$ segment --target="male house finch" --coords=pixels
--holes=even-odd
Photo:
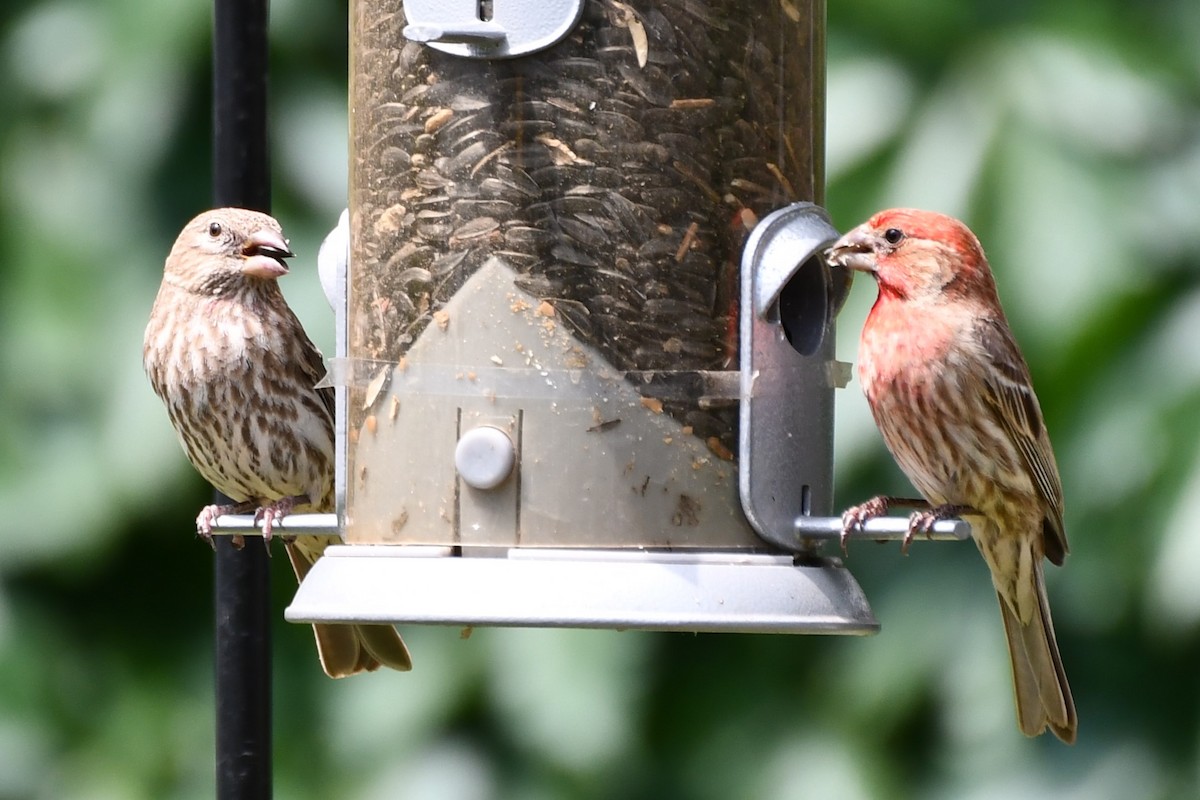
[[[264,536],[269,540],[273,523],[294,510],[333,511],[333,390],[315,388],[324,372],[321,356],[286,303],[275,279],[289,272],[284,259],[292,256],[278,222],[265,213],[227,207],[203,213],[190,221],[179,235],[165,263],[164,276],[145,333],[143,359],[153,389],[163,401],[188,459],[207,481],[239,504],[231,507],[207,506],[197,518],[197,531],[207,538],[218,514],[257,508],[256,517],[264,519]],[[320,625],[313,625],[321,666],[330,677],[343,677],[384,665],[401,670],[412,669],[409,653],[393,627],[386,625]],[[299,581],[337,536],[303,536],[285,543],[289,558]]]
[[[1012,664],[1018,721],[1022,733],[1033,737],[1049,729],[1064,742],[1074,743],[1077,729],[1076,713],[1054,635],[1042,569],[1043,556],[1060,566],[1068,550],[1064,527],[1061,481],[1028,369],[1002,311],[991,272],[977,238],[963,223],[941,214],[909,209],[883,210],[838,240],[828,252],[829,263],[874,274],[879,292],[860,337],[858,374],[874,417],[891,454],[933,510],[913,515],[909,533],[928,529],[936,519],[961,515],[971,523],[975,541],[989,568],[998,597]],[[904,501],[883,497],[849,510],[843,519],[849,528]]]

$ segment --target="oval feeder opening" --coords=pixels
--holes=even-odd
[[[828,294],[827,268],[820,259],[814,257],[805,262],[790,281],[786,283],[780,293],[778,301],[778,318],[788,342],[802,356],[813,356],[821,346],[830,323],[827,300]]]

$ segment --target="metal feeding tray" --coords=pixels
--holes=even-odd
[[[859,585],[837,559],[815,559],[806,564],[789,555],[643,552],[514,548],[458,557],[446,546],[330,546],[302,583],[284,617],[294,623],[335,622],[454,625],[598,628],[690,631],[869,635],[880,628]],[[336,514],[287,516],[276,528],[278,535],[338,535]],[[873,520],[849,537],[850,542],[899,540],[906,534],[907,520],[891,517]],[[805,518],[797,520],[791,544],[840,538],[839,519]],[[213,533],[258,535],[251,516],[227,516],[217,519]],[[934,540],[960,540],[970,537],[969,526],[959,521],[938,521],[931,535]]]

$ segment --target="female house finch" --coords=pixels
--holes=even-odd
[[[232,507],[207,506],[197,518],[197,532],[207,537],[218,514],[257,507],[256,518],[264,518],[263,535],[269,540],[272,524],[293,510],[333,511],[333,390],[315,388],[324,371],[320,354],[285,301],[275,279],[289,272],[284,259],[292,256],[277,220],[262,213],[227,207],[197,215],[180,233],[165,263],[164,276],[144,337],[143,363],[155,393],[162,399],[188,459],[207,481],[239,504]],[[386,666],[401,670],[411,669],[410,655],[395,629],[386,625],[321,625],[313,625],[321,666],[330,677],[341,677]],[[339,542],[336,536],[307,536],[285,543],[297,579],[302,579],[327,545]]]
[[[1012,666],[1020,731],[1032,737],[1049,729],[1065,743],[1075,742],[1077,717],[1055,639],[1042,570],[1042,557],[1060,566],[1068,550],[1064,528],[1062,491],[1056,463],[1027,367],[1001,309],[992,275],[977,237],[961,222],[943,215],[919,210],[897,209],[880,212],[838,240],[828,252],[829,263],[874,274],[879,293],[860,337],[858,374],[876,422],[893,457],[933,509],[912,516],[909,535],[946,516],[963,516],[971,523],[974,538],[988,566],[998,595]],[[846,513],[847,527],[884,512],[892,498],[877,498]]]

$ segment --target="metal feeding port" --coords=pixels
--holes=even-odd
[[[823,5],[762,2],[750,14],[740,0],[583,2],[568,32],[517,57],[467,36],[470,53],[455,54],[451,21],[432,37],[427,3],[354,0],[351,5],[351,184],[346,257],[334,276],[339,342],[327,377],[338,389],[338,516],[286,519],[280,531],[340,533],[347,544],[329,548],[307,576],[287,613],[288,620],[845,633],[870,633],[878,628],[864,595],[839,560],[820,554],[824,530],[805,521],[831,519],[833,394],[846,369],[835,360],[831,323],[846,289],[818,255],[837,235],[819,207],[823,113]],[[502,26],[515,0],[494,0],[475,22]],[[868,524],[871,539],[894,521]]]

